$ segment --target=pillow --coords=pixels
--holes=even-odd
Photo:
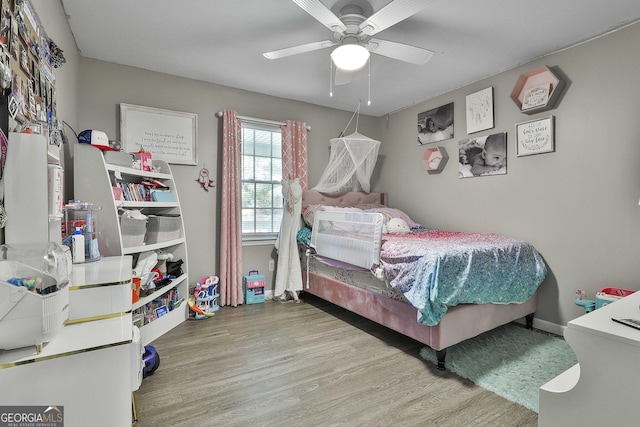
[[[347,207],[329,206],[325,206],[324,205],[323,210],[327,212],[354,212],[358,213],[359,212],[363,212],[363,210],[356,207]]]
[[[329,206],[316,204],[312,205],[303,206],[302,211],[302,216],[305,223],[308,227],[312,227],[313,225],[315,213],[319,211],[336,212],[362,212],[364,210],[353,207],[347,207]]]
[[[420,227],[420,225],[412,220],[406,213],[399,209],[386,207],[377,207],[375,208],[367,209],[366,212],[378,212],[383,214],[387,219],[387,221],[392,218],[399,218],[405,221],[410,228]]]
[[[387,232],[391,234],[405,234],[410,232],[410,228],[405,221],[399,218],[393,218],[388,221],[387,226]]]
[[[302,207],[302,216],[305,223],[308,227],[312,227],[313,225],[314,217],[316,212],[322,210],[323,210],[323,206],[318,204],[313,204],[315,205],[307,205]]]
[[[386,207],[385,205],[376,203],[368,203],[364,204],[359,204],[354,207],[364,210],[372,209],[377,208],[382,208]]]

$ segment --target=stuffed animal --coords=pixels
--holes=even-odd
[[[391,234],[405,234],[410,232],[410,229],[407,223],[403,219],[399,218],[391,218],[387,224],[387,232]]]
[[[158,250],[157,253],[157,263],[155,266],[160,272],[163,276],[167,274],[167,271],[166,262],[169,261],[173,260],[174,257],[172,253],[166,252],[162,250]]]

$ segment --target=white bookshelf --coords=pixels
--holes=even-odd
[[[134,312],[155,300],[167,295],[171,290],[177,290],[179,298],[184,300],[177,308],[141,327],[142,343],[147,345],[188,318],[187,302],[188,296],[188,270],[187,251],[182,212],[177,191],[170,166],[163,160],[154,160],[153,165],[160,172],[148,172],[112,164],[106,163],[102,151],[89,145],[79,144],[74,147],[74,198],[85,202],[89,202],[100,208],[99,219],[99,231],[98,240],[102,256],[131,255],[135,257],[142,252],[162,250],[173,254],[174,260],[183,259],[182,267],[183,273],[169,284],[156,290],[150,295],[141,297],[131,308]],[[119,215],[123,209],[140,209],[144,215],[179,215],[181,219],[180,224],[180,234],[178,238],[157,243],[128,247],[124,246],[120,226]],[[168,186],[173,194],[176,202],[131,201],[115,200],[112,188],[117,182],[126,182],[137,183],[144,179],[158,180]]]

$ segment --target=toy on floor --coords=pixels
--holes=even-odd
[[[575,294],[574,301],[576,305],[581,306],[585,309],[585,313],[591,313],[595,308],[595,301],[586,299],[586,291],[582,290],[583,289],[578,289]]]
[[[579,289],[576,291],[574,300],[575,304],[584,307],[586,313],[593,311],[619,299],[630,295],[637,291],[620,288],[607,287],[602,289],[596,293],[596,297],[595,301],[586,299],[586,291]]]
[[[191,310],[195,312],[195,318],[200,319],[212,317],[219,308],[217,301],[219,295],[216,291],[218,286],[219,278],[216,276],[205,276],[196,286],[193,297],[189,298],[188,304]]]
[[[155,348],[155,347],[149,345],[144,347],[143,361],[144,363],[143,374],[143,378],[153,374],[158,368],[160,363],[160,357]]]

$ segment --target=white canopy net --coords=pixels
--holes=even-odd
[[[370,192],[370,181],[377,159],[380,142],[363,135],[356,131],[352,135],[331,139],[331,152],[329,162],[318,183],[312,190],[330,193],[344,191],[359,191]]]

